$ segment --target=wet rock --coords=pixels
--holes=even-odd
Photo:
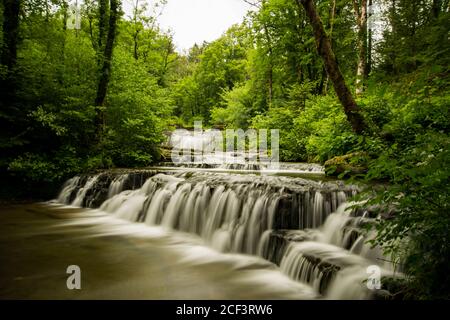
[[[263,253],[263,257],[268,260],[278,265],[280,265],[282,259],[285,253],[287,245],[291,242],[296,242],[309,241],[313,239],[315,230],[311,230],[273,230],[270,235],[267,245]]]

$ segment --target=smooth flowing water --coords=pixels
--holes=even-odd
[[[313,299],[317,296],[309,286],[293,281],[269,262],[257,257],[223,254],[208,247],[197,237],[177,232],[171,232],[161,227],[151,227],[140,224],[134,224],[98,210],[44,203],[2,205],[0,219],[0,299],[225,299]],[[78,265],[81,271],[81,290],[69,290],[65,283],[69,276],[66,272],[69,265]]]
[[[159,227],[166,232],[174,233],[181,237],[195,238],[202,244],[191,250],[188,260],[195,261],[233,259],[252,264],[257,258],[263,270],[276,270],[277,277],[286,277],[302,286],[301,298],[367,299],[379,297],[384,294],[384,290],[370,290],[366,284],[370,275],[367,271],[369,266],[379,266],[380,276],[393,275],[393,268],[378,248],[372,248],[365,241],[373,235],[364,234],[362,227],[376,216],[369,210],[357,210],[349,208],[348,199],[359,191],[356,187],[344,185],[341,181],[323,181],[316,179],[258,174],[240,174],[231,170],[222,172],[184,168],[180,170],[164,170],[159,169],[121,172],[106,172],[95,175],[76,176],[65,183],[56,201],[69,206],[95,208],[110,218],[149,228]],[[275,277],[257,278],[274,289],[280,285],[280,280]]]

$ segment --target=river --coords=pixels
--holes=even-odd
[[[370,210],[347,208],[349,198],[358,192],[358,188],[322,178],[317,166],[297,165],[277,174],[258,172],[258,168],[201,168],[176,168],[160,167],[141,170],[112,170],[95,174],[77,176],[67,181],[55,200],[44,203],[3,206],[0,214],[1,298],[122,299],[369,299],[381,296],[384,290],[370,290],[366,283],[370,275],[367,271],[370,266],[377,266],[381,275],[393,275],[393,269],[377,248],[372,248],[364,242],[371,236],[362,232],[362,225],[375,218]],[[66,285],[68,265],[78,265],[81,271],[81,290],[69,290]]]

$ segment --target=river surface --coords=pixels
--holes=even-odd
[[[3,206],[0,215],[0,299],[304,299],[316,296],[309,287],[293,281],[263,259],[241,256],[224,255],[208,248],[197,239],[186,234],[169,233],[161,228],[136,225],[113,218],[99,211],[38,203],[32,204]],[[78,265],[81,270],[81,290],[68,290],[66,284],[67,277],[66,270],[69,265]]]
[[[120,170],[77,176],[66,182],[57,198],[51,202],[16,205],[3,205],[0,211],[0,298],[15,299],[245,299],[370,299],[380,295],[381,290],[370,290],[366,284],[369,279],[368,268],[375,265],[381,275],[390,275],[394,272],[378,248],[372,248],[365,242],[372,235],[364,234],[361,227],[375,216],[368,210],[348,209],[348,200],[359,191],[357,187],[320,178],[321,173],[317,166],[286,167],[284,173],[256,172],[259,168],[172,168],[162,167],[143,170]],[[68,290],[66,281],[69,276],[65,271],[69,265],[78,265],[81,271],[81,290]]]

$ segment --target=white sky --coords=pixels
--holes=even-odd
[[[181,52],[190,48],[196,43],[200,45],[204,41],[211,41],[217,39],[233,24],[242,22],[243,18],[251,6],[242,0],[168,0],[158,21],[163,30],[171,30],[174,36],[174,41],[178,51]],[[132,0],[125,0],[122,5],[126,16],[131,12],[132,4]],[[148,0],[147,3],[152,4],[153,0]]]

